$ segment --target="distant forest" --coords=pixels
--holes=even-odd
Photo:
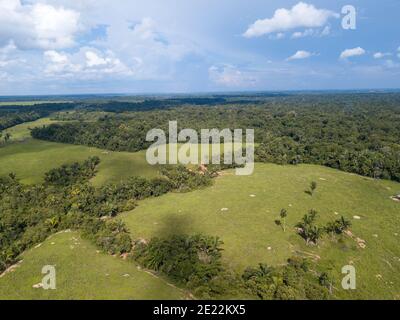
[[[305,163],[318,164],[370,177],[400,181],[400,94],[394,93],[354,94],[337,94],[249,96],[226,96],[205,98],[165,99],[152,99],[140,102],[126,102],[110,101],[98,103],[81,103],[72,110],[59,112],[54,115],[55,120],[76,120],[62,124],[54,124],[32,130],[32,136],[38,139],[97,147],[117,151],[138,151],[146,148],[150,145],[145,140],[146,132],[153,128],[167,129],[168,121],[177,120],[180,128],[192,128],[196,130],[210,128],[255,128],[256,154],[256,161],[283,164],[296,164]]]

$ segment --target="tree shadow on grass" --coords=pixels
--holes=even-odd
[[[163,218],[160,224],[161,224],[155,236],[159,238],[168,238],[172,236],[173,235],[183,235],[187,233],[188,229],[188,227],[192,221],[191,220],[188,216],[180,214],[172,214],[174,215],[169,215]]]
[[[313,196],[313,194],[310,190],[306,190],[303,192],[309,195],[309,196]]]

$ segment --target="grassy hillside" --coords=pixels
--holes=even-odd
[[[148,165],[145,159],[145,152],[132,153],[122,152],[111,152],[89,147],[47,142],[30,139],[24,142],[12,144],[0,149],[0,175],[5,175],[14,171],[23,183],[31,184],[41,182],[46,172],[53,168],[61,166],[62,164],[85,160],[90,156],[98,156],[101,160],[97,174],[93,181],[94,185],[100,185],[109,182],[116,182],[127,177],[138,175],[146,177],[153,177],[157,175],[158,171],[157,167]]]
[[[23,262],[12,272],[6,273],[0,280],[0,299],[138,299],[181,299],[185,295],[182,291],[171,286],[161,279],[138,269],[134,263],[117,258],[98,252],[95,246],[80,238],[79,234],[74,232],[68,232],[55,235],[44,242],[40,247],[31,249],[22,255]],[[54,265],[56,269],[56,290],[45,290],[41,288],[33,288],[33,285],[40,283],[43,276],[40,271],[44,265]]]
[[[122,215],[135,238],[161,237],[176,233],[201,233],[221,237],[224,242],[223,263],[238,271],[242,271],[245,267],[262,262],[275,265],[283,263],[294,253],[313,258],[322,270],[329,270],[336,278],[336,295],[343,298],[377,298],[400,299],[400,278],[396,276],[400,271],[400,248],[398,244],[400,237],[400,203],[392,201],[389,196],[400,193],[400,183],[371,179],[315,165],[281,166],[269,164],[257,164],[252,176],[235,176],[233,170],[224,172],[222,176],[216,179],[212,187],[184,194],[173,193],[161,197],[140,201],[139,207],[133,211]],[[65,163],[84,160],[97,154],[101,159],[98,173],[92,182],[96,185],[118,181],[129,176],[137,175],[152,177],[157,175],[157,168],[149,166],[145,159],[145,151],[134,153],[104,151],[96,148],[47,142],[31,139],[0,148],[0,175],[14,171],[24,183],[36,183],[42,181],[44,172]],[[325,236],[318,246],[306,246],[303,239],[295,233],[294,226],[312,208],[319,212],[318,224],[322,226],[342,215],[353,222],[351,229],[354,235],[366,241],[366,248],[362,249],[351,238],[333,239]],[[357,291],[346,291],[341,289],[341,267],[353,263],[357,272]],[[275,223],[282,207],[288,210],[287,224],[289,229],[285,232]],[[312,180],[319,185],[313,197],[306,193]],[[87,283],[86,291],[91,295],[96,289],[96,284]],[[28,251],[28,255],[35,261],[37,255]],[[16,270],[15,276],[18,281],[27,276],[19,276]],[[25,270],[31,270],[32,265]]]
[[[200,232],[215,236],[220,236],[225,243],[223,257],[226,264],[237,270],[242,270],[247,266],[264,262],[270,264],[281,264],[294,253],[316,258],[320,266],[330,270],[340,280],[342,266],[353,263],[357,272],[357,290],[349,292],[341,289],[340,281],[335,284],[339,296],[346,298],[400,298],[400,279],[397,275],[400,271],[400,248],[398,244],[400,237],[400,204],[388,198],[393,194],[400,192],[400,184],[387,181],[377,181],[323,167],[310,165],[292,166],[280,166],[269,164],[257,164],[254,176],[234,176],[233,171],[224,173],[222,177],[217,178],[214,186],[185,194],[172,194],[142,201],[134,211],[124,214],[123,219],[136,237],[149,238],[155,236],[163,236],[175,233],[193,233]],[[311,207],[319,212],[319,224],[324,225],[342,215],[351,220],[354,235],[366,241],[366,249],[361,249],[354,240],[347,237],[340,241],[333,241],[326,236],[318,247],[307,247],[302,239],[295,232],[293,227]],[[285,207],[288,211],[287,225],[289,229],[285,232],[273,222],[279,218],[279,211]],[[319,183],[315,194],[312,198],[305,191],[313,180]],[[359,216],[359,221],[353,218]]]
[[[54,121],[49,118],[42,118],[35,121],[28,122],[20,124],[10,128],[3,131],[4,134],[8,133],[12,135],[10,141],[23,141],[31,138],[30,129],[35,128],[33,127],[38,127],[51,124],[56,122],[58,121]]]
[[[108,182],[117,182],[128,177],[133,176],[154,177],[158,175],[158,170],[157,166],[152,166],[147,163],[146,158],[146,150],[133,153],[131,152],[114,152],[90,147],[43,141],[29,138],[25,141],[9,145],[0,149],[0,176],[5,175],[11,172],[15,172],[20,180],[24,183],[31,184],[42,182],[45,173],[51,169],[61,166],[62,164],[85,160],[91,156],[98,156],[101,160],[96,176],[92,181],[94,185],[102,185]],[[37,121],[16,126],[8,130],[13,130],[13,138],[23,140],[29,136],[29,127],[49,123],[52,121],[46,118]],[[210,156],[212,153],[212,148],[210,147]],[[223,150],[223,144],[219,147]],[[234,144],[232,148],[238,148]],[[167,158],[169,154],[167,147]],[[199,159],[201,154],[199,150]]]

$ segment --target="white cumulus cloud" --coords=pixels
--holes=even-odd
[[[375,53],[374,53],[373,57],[376,59],[381,59],[388,56],[391,56],[391,53],[387,53],[377,52]]]
[[[314,55],[313,53],[307,51],[301,50],[299,50],[293,55],[286,59],[289,61],[292,60],[296,60],[305,59],[310,57]]]
[[[19,0],[0,0],[0,43],[6,43],[12,40],[18,48],[28,48],[57,49],[71,47],[75,42],[74,38],[79,29],[79,20],[80,14],[73,10],[41,3],[31,4],[23,2]]]
[[[240,70],[236,67],[228,64],[223,64],[225,65],[219,66],[214,65],[209,68],[209,76],[210,80],[219,85],[226,87],[251,87],[256,84],[257,80],[253,75],[248,72],[244,72]]]
[[[125,76],[132,75],[133,71],[127,66],[119,60],[111,50],[107,50],[103,52],[97,49],[90,47],[83,47],[78,52],[71,54],[51,50],[44,52],[44,58],[46,59],[47,63],[45,71],[48,76],[57,76],[66,77],[73,76],[80,79],[96,79],[104,75],[120,75]]]
[[[330,18],[339,18],[338,14],[332,11],[324,9],[317,9],[314,5],[300,2],[290,9],[281,8],[276,10],[272,18],[260,19],[256,21],[251,25],[249,27],[243,35],[248,38],[261,36],[267,34],[285,31],[297,28],[317,28],[325,26]]]
[[[107,63],[106,59],[105,59],[101,57],[96,53],[92,51],[87,51],[85,54],[86,59],[86,63],[88,67],[93,67],[97,66],[106,65]]]
[[[68,57],[65,55],[58,52],[54,50],[44,51],[44,56],[50,60],[51,62],[59,64],[64,64],[68,62]]]
[[[340,55],[340,59],[346,59],[355,56],[360,56],[365,54],[366,52],[363,48],[359,47],[355,47],[357,48],[348,49],[344,50]]]

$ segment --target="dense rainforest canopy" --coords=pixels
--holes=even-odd
[[[207,99],[183,99],[179,105],[170,102],[175,100],[158,100],[133,103],[125,102],[121,103],[115,102],[81,105],[72,111],[58,112],[53,118],[60,120],[75,120],[64,124],[56,124],[32,130],[32,136],[38,139],[91,146],[117,151],[138,151],[146,148],[151,144],[145,141],[146,133],[153,128],[167,129],[169,120],[177,120],[179,129],[190,128],[197,130],[209,128],[255,129],[256,153],[256,161],[289,164],[310,163],[323,165],[366,176],[400,181],[400,94],[393,93],[381,94],[368,94],[338,94],[279,96],[244,97],[211,99],[206,103]]]

